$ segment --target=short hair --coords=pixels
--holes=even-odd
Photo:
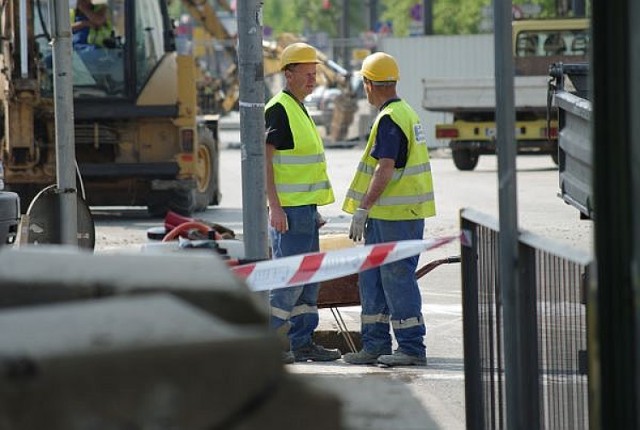
[[[384,86],[388,86],[388,87],[396,85],[398,83],[395,81],[373,81],[365,77],[363,77],[363,81],[369,82],[370,84],[374,86],[378,86],[382,87]]]

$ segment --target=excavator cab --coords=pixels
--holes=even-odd
[[[123,98],[131,99],[136,97],[165,53],[172,51],[175,44],[173,37],[168,30],[171,25],[162,2],[155,0],[93,0],[94,7],[104,8],[111,31],[111,36],[100,43],[78,42],[74,32],[72,40],[72,63],[74,90],[74,97],[88,99]],[[51,84],[52,67],[51,58],[49,0],[36,0],[35,38],[43,70],[49,79],[42,79],[42,89],[45,95],[52,91]],[[74,16],[79,22],[81,14],[72,7],[70,13],[72,28],[74,23]]]
[[[72,57],[76,159],[78,178],[85,192],[85,198],[90,206],[146,206],[152,216],[162,216],[169,210],[187,215],[219,202],[217,116],[198,117],[194,56],[177,53],[173,23],[169,16],[166,0],[93,0],[94,7],[105,7],[111,31],[108,39],[96,45],[74,43]],[[26,204],[42,189],[55,182],[55,130],[53,118],[53,70],[51,46],[52,22],[49,0],[28,0],[24,2],[10,2],[0,12],[5,36],[0,79],[10,89],[2,95],[4,121],[2,153],[0,157],[4,162],[6,187],[18,193]],[[71,8],[70,17],[78,12]],[[28,84],[24,71],[27,66]]]

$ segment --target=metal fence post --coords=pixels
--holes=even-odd
[[[478,304],[478,280],[476,228],[474,223],[461,216],[462,239],[461,244],[462,297],[463,319],[463,337],[465,380],[465,396],[466,428],[470,430],[484,430],[484,416],[480,358],[480,342]]]
[[[527,428],[534,429],[540,429],[540,407],[539,402],[540,390],[539,385],[537,311],[537,291],[536,250],[520,242],[518,252],[520,263],[518,290],[515,297],[516,311],[519,321],[516,339],[518,354],[518,369],[520,373],[518,388],[522,404],[528,406],[521,409],[522,421],[527,423]]]

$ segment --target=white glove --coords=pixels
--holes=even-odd
[[[368,217],[368,209],[358,208],[354,214],[351,222],[349,234],[349,238],[353,239],[355,241],[359,241],[363,239],[366,221]]]

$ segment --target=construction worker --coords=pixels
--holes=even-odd
[[[349,237],[358,242],[364,237],[366,245],[423,238],[424,218],[436,215],[430,164],[426,141],[418,116],[414,110],[396,94],[396,84],[399,79],[399,69],[394,57],[379,51],[366,57],[360,70],[368,102],[379,110],[362,157],[343,204],[343,211],[353,214]],[[353,364],[378,364],[386,366],[426,365],[426,351],[424,340],[426,329],[421,311],[422,301],[415,274],[419,255],[360,273],[358,280],[362,310],[361,314],[362,348],[359,352],[344,354],[343,361]],[[399,346],[392,354],[392,339],[390,333],[390,322]]]
[[[115,43],[113,39],[113,29],[109,15],[109,10],[106,4],[93,4],[91,0],[78,0],[75,8],[70,9],[70,17],[72,28],[74,49],[83,49],[101,47],[112,47]]]
[[[272,253],[274,258],[319,251],[319,229],[323,222],[316,207],[334,202],[334,195],[326,170],[323,144],[313,121],[308,114],[302,101],[315,87],[317,58],[316,49],[304,43],[293,43],[284,49],[281,56],[281,68],[286,81],[284,89],[273,97],[266,105],[265,120],[267,133],[266,146],[267,195],[269,208],[270,237]],[[339,350],[329,350],[313,343],[312,336],[319,323],[317,304],[319,284],[315,283],[297,287],[275,290],[270,293],[271,327],[286,340],[287,345],[283,354],[283,361],[288,364],[294,361],[331,361],[340,358],[341,354]]]

